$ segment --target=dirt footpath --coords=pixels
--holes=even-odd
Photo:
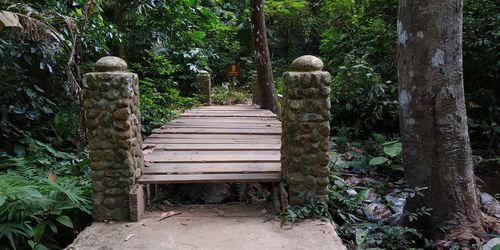
[[[244,204],[235,204],[231,205],[205,205],[174,207],[170,210],[182,213],[160,221],[163,212],[149,212],[141,222],[133,223],[95,223],[85,229],[67,249],[90,250],[106,250],[139,249],[143,250],[174,249],[306,249],[320,250],[325,249],[332,250],[345,249],[331,224],[316,220],[311,220],[290,226],[280,227],[280,221],[267,220],[265,208]]]

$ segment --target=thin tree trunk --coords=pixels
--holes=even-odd
[[[421,207],[432,208],[431,216],[420,219],[415,226],[433,232],[435,237],[457,237],[457,239],[468,239],[484,234],[482,218],[476,193],[464,97],[462,59],[462,40],[463,4],[462,0],[422,0],[418,1],[401,0],[399,5],[398,30],[398,53],[400,120],[405,176],[411,187],[428,187],[423,195],[409,200],[404,210],[412,212]],[[448,228],[444,235],[439,233],[438,228]]]
[[[122,9],[120,2],[116,0],[114,6],[114,18],[117,25],[119,31],[124,34],[125,32],[125,28],[123,20]],[[127,54],[126,53],[126,45],[123,41],[117,44],[118,50],[118,57],[119,57],[126,61]]]
[[[268,109],[277,114],[277,101],[274,86],[270,56],[268,45],[266,30],[264,11],[264,0],[251,0],[250,7],[252,39],[255,53],[255,57],[257,76],[262,96],[261,109]]]

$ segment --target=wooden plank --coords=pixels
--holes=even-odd
[[[249,143],[256,144],[280,144],[282,140],[278,139],[266,139],[262,138],[248,139],[241,138],[243,139],[218,139],[202,138],[198,139],[194,138],[179,139],[163,138],[148,138],[144,143],[144,145],[163,144],[245,144]]]
[[[148,175],[159,174],[203,174],[226,173],[249,173],[270,172],[274,172],[279,173],[281,170],[281,164],[278,162],[265,162],[256,164],[254,163],[154,163],[149,166],[144,168],[144,174]]]
[[[265,124],[272,124],[281,125],[281,121],[274,118],[264,118],[240,117],[236,118],[232,117],[220,117],[216,118],[202,117],[182,117],[171,121],[167,124],[181,123],[182,124],[189,124],[212,123],[217,123],[222,124],[226,123],[243,124],[258,124],[256,125]]]
[[[172,122],[160,127],[163,128],[233,128],[256,129],[277,128],[281,128],[281,124],[277,123],[259,123],[255,124],[251,123],[218,123],[214,122],[210,123],[209,122],[205,123],[199,122],[194,123],[176,122]]]
[[[222,153],[213,155],[191,154],[178,155],[180,154],[171,155],[159,154],[154,151],[152,153],[144,156],[145,161],[158,162],[169,162],[173,163],[194,162],[280,162],[280,154],[264,154],[260,151],[259,154],[241,155],[227,155]]]
[[[150,153],[145,155],[145,159],[148,163],[143,176],[139,179],[139,183],[149,184],[176,183],[259,182],[277,182],[281,180],[280,152],[281,144],[281,123],[271,111],[259,109],[256,105],[232,105],[230,106],[220,106],[198,107],[186,112],[160,129],[155,129],[153,134],[144,142],[145,146],[155,146],[154,150]]]
[[[196,112],[224,112],[228,111],[233,112],[271,112],[270,110],[254,108],[224,108],[214,109],[198,108],[195,108],[191,109],[185,111],[187,112],[193,111]]]
[[[213,105],[209,106],[200,106],[192,108],[194,109],[200,109],[211,110],[216,109],[214,110],[221,109],[260,109],[260,106],[256,105]]]
[[[244,134],[263,135],[270,134],[281,135],[281,128],[266,128],[258,129],[252,128],[248,129],[242,128],[161,128],[159,129],[155,129],[151,132],[159,134],[179,134],[177,133],[186,134]]]
[[[265,151],[270,150],[281,150],[281,144],[157,144],[155,146],[155,150],[160,150],[195,151],[203,151],[210,150],[214,151],[229,150],[261,150]]]
[[[276,117],[276,115],[274,114],[260,113],[244,113],[246,114],[237,113],[217,114],[209,112],[199,112],[195,113],[184,113],[178,117]]]
[[[149,155],[160,156],[177,156],[194,157],[210,155],[215,155],[232,156],[236,157],[243,156],[257,156],[262,155],[273,156],[280,155],[280,151],[267,151],[263,152],[258,150],[255,151],[251,150],[229,150],[207,151],[187,151],[183,150],[179,151],[173,150],[168,150],[156,149]]]
[[[259,126],[265,126],[269,125],[276,126],[280,126],[281,122],[277,120],[263,121],[249,121],[251,120],[239,121],[234,119],[230,120],[217,119],[213,120],[206,120],[208,119],[200,120],[190,120],[176,119],[178,120],[173,120],[166,124],[169,125],[200,125],[204,124],[215,125],[237,125],[242,126],[246,125]]]
[[[179,134],[151,134],[148,138],[148,139],[153,138],[161,138],[184,139],[280,139],[281,135],[261,135],[239,134],[222,134],[218,135],[214,134],[183,134],[177,133]]]
[[[225,114],[236,115],[243,115],[245,116],[253,114],[262,115],[276,116],[277,115],[267,110],[239,110],[235,111],[227,110],[189,110],[183,113],[186,114],[210,114],[221,115]]]
[[[158,184],[181,183],[228,183],[261,182],[277,182],[281,181],[281,173],[259,173],[257,174],[199,174],[177,175],[144,175],[139,178],[138,183],[143,184]]]

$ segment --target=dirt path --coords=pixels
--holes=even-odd
[[[146,218],[136,223],[95,223],[83,231],[67,249],[85,250],[138,249],[144,250],[151,249],[275,249],[313,249],[317,250],[326,249],[345,249],[331,224],[316,220],[311,220],[300,223],[292,227],[281,227],[279,221],[269,221],[264,214],[265,212],[262,207],[245,204],[234,204],[232,205],[203,205],[178,207],[171,209],[181,214],[159,221],[162,212],[150,212],[146,214]]]

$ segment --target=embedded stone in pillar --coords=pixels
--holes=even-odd
[[[211,105],[212,101],[211,100],[211,77],[208,71],[203,70],[198,72],[197,79],[197,88],[199,92],[200,96],[199,98],[201,103],[205,104],[206,105]]]
[[[282,121],[282,135],[281,158],[283,175],[289,187],[289,200],[291,204],[303,204],[313,197],[327,202],[328,196],[329,155],[328,157],[330,125],[330,86],[331,77],[328,72],[323,71],[323,62],[317,57],[307,55],[295,59],[290,67],[292,71],[284,73],[284,97]]]
[[[138,75],[127,72],[127,63],[118,57],[103,57],[96,62],[96,72],[85,74],[83,81],[84,93],[83,100],[85,112],[87,134],[89,139],[92,178],[94,209],[94,216],[96,220],[128,220],[130,211],[129,202],[129,194],[136,186],[136,180],[141,176],[144,165],[142,149],[141,124],[141,118],[139,108],[139,96]]]
[[[258,82],[257,74],[253,72],[252,77],[252,103],[257,105],[261,105],[261,95],[260,88]]]

